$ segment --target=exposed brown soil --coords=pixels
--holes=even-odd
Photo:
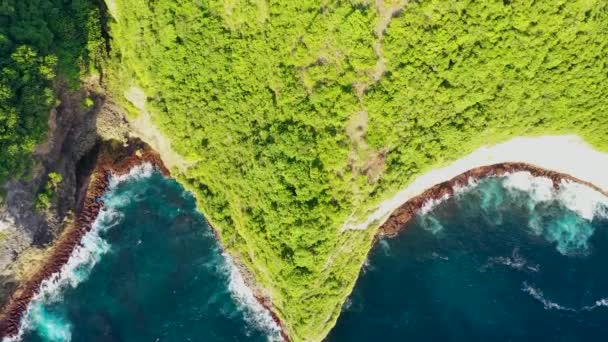
[[[455,188],[466,186],[472,180],[478,180],[485,177],[494,176],[498,176],[521,171],[525,171],[529,172],[536,177],[545,177],[551,179],[555,188],[558,189],[562,180],[566,180],[583,184],[588,186],[608,196],[605,191],[592,184],[569,175],[553,171],[543,169],[533,165],[524,163],[502,163],[472,169],[446,182],[438,184],[430,188],[421,194],[409,200],[393,212],[386,222],[381,226],[377,236],[387,236],[391,237],[397,235],[405,226],[428,201],[441,199],[445,196],[453,196]]]
[[[90,174],[88,184],[82,205],[77,214],[75,221],[57,238],[47,259],[31,279],[21,284],[11,297],[0,313],[0,337],[17,335],[21,319],[31,299],[38,291],[42,282],[53,274],[60,271],[67,262],[76,246],[78,246],[82,238],[90,229],[104,203],[101,198],[109,186],[110,175],[119,175],[128,173],[131,168],[146,162],[153,164],[156,168],[166,176],[170,175],[169,171],[162,162],[159,155],[138,139],[129,141],[127,146],[114,143],[103,143],[100,148],[95,167]]]

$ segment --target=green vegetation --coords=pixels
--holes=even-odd
[[[130,79],[145,90],[152,117],[180,154],[196,164],[178,177],[197,197],[199,205],[220,234],[225,247],[247,265],[261,285],[270,291],[277,312],[294,340],[321,340],[333,325],[371,244],[374,230],[342,232],[340,228],[349,217],[362,219],[371,207],[410,182],[415,176],[466,154],[482,144],[496,143],[513,136],[552,133],[577,133],[602,150],[608,150],[608,64],[605,59],[608,52],[608,4],[599,0],[555,1],[420,1],[404,6],[394,1],[378,8],[375,1],[278,1],[110,0],[116,19],[111,31],[116,57],[116,89]]]
[[[39,210],[46,210],[50,208],[52,201],[59,186],[63,179],[60,173],[52,172],[48,175],[49,178],[43,190],[37,194],[36,207]]]
[[[83,106],[86,108],[90,108],[94,106],[94,102],[92,98],[88,97],[86,97],[83,102]]]
[[[55,96],[51,84],[57,74],[62,76],[74,87],[78,86],[80,75],[88,70],[89,66],[100,61],[103,50],[103,39],[101,38],[99,9],[89,0],[1,0],[0,6],[0,185],[10,176],[22,176],[31,161],[31,155],[36,145],[45,137],[49,112],[55,101]]]

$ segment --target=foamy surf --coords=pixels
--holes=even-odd
[[[61,300],[63,292],[68,288],[74,288],[87,279],[92,269],[110,249],[110,245],[99,235],[120,222],[120,215],[109,209],[104,208],[100,212],[90,231],[85,234],[79,246],[75,248],[67,263],[63,266],[59,272],[53,274],[50,278],[43,281],[38,292],[32,299],[22,319],[18,333],[15,337],[4,338],[3,342],[21,341],[23,334],[28,331],[36,330],[40,336],[47,341],[71,341],[71,323],[65,318],[44,308]]]
[[[128,173],[121,175],[117,175],[113,174],[110,178],[109,183],[109,187],[108,191],[116,186],[121,183],[128,180],[136,180],[150,177],[156,169],[151,163],[147,162],[136,166],[130,169]]]
[[[543,304],[544,308],[548,310],[575,311],[575,309],[563,306],[546,298],[541,290],[535,287],[530,285],[526,282],[523,282],[522,292],[523,291],[527,293],[535,299]]]
[[[280,326],[276,323],[272,317],[270,312],[263,306],[259,302],[255,297],[253,291],[246,283],[241,273],[234,263],[231,256],[224,251],[222,254],[225,260],[225,269],[229,278],[228,288],[233,299],[244,313],[246,321],[265,331],[268,337],[268,341],[282,341]]]
[[[442,203],[448,200],[450,197],[448,194],[444,194],[441,198],[435,199],[430,199],[426,201],[419,211],[419,215],[424,215],[428,213],[434,209],[436,207]]]
[[[598,216],[606,217],[608,206],[608,198],[598,191],[588,186],[570,181],[565,180],[561,181],[558,189],[554,188],[552,180],[544,177],[535,177],[529,172],[518,172],[507,175],[503,183],[506,188],[512,190],[514,189],[528,193],[531,197],[533,205],[544,202],[557,201],[570,210],[587,220],[591,220]]]
[[[528,172],[516,172],[503,177],[503,185],[509,192],[511,196],[518,197],[521,193],[525,194],[526,202],[530,215],[528,226],[535,235],[542,236],[550,242],[555,243],[557,250],[564,255],[585,255],[589,253],[589,240],[594,233],[594,229],[591,223],[595,218],[605,218],[608,211],[608,198],[601,193],[587,186],[569,181],[562,181],[557,189],[553,185],[553,181],[543,177],[535,177]],[[556,203],[563,207],[559,215],[545,215],[547,208]]]
[[[70,288],[75,288],[88,278],[93,268],[111,248],[110,244],[101,237],[102,233],[119,224],[123,216],[115,209],[129,202],[129,194],[121,196],[116,196],[106,201],[106,205],[101,209],[90,230],[82,238],[79,244],[72,253],[66,264],[62,266],[61,270],[42,282],[37,294],[31,300],[21,320],[19,331],[15,336],[3,338],[2,342],[14,342],[21,341],[25,333],[34,330],[43,340],[51,342],[70,342],[72,333],[72,325],[67,318],[60,313],[48,309],[48,307],[62,300],[64,291]],[[154,168],[149,162],[130,169],[128,174],[117,176],[111,176],[106,194],[110,193],[121,183],[128,180],[145,178],[152,175]]]

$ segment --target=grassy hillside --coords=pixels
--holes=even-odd
[[[44,137],[46,133],[49,111],[56,102],[51,83],[59,74],[73,86],[78,86],[80,74],[88,71],[89,62],[99,54],[101,47],[100,13],[96,5],[90,0],[2,0],[0,4],[0,185],[9,177],[22,175],[29,165],[34,148]]]
[[[406,5],[397,1],[284,1],[108,0],[117,21],[112,25],[113,47],[119,62],[120,85],[130,86],[128,79],[145,90],[154,121],[174,143],[174,148],[195,165],[178,178],[197,196],[198,204],[219,231],[224,246],[250,268],[261,285],[270,291],[279,316],[285,321],[293,340],[321,340],[336,321],[341,305],[351,289],[370,246],[374,230],[341,232],[344,221],[364,217],[369,209],[425,171],[458,158],[482,144],[495,143],[517,135],[549,133],[577,133],[602,150],[608,150],[608,59],[608,9],[604,1],[419,1]]]

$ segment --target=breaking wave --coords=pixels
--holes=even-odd
[[[522,291],[523,291],[531,295],[535,299],[542,303],[545,309],[548,310],[575,311],[575,309],[563,306],[546,298],[541,290],[528,284],[527,281],[523,283]]]
[[[109,182],[109,187],[108,191],[114,188],[119,184],[124,182],[128,180],[133,180],[133,181],[151,177],[156,169],[151,163],[147,162],[136,166],[130,169],[128,173],[121,175],[111,175]]]
[[[133,194],[127,192],[116,196],[113,192],[118,184],[131,179],[139,179],[149,177],[155,169],[151,164],[147,163],[130,170],[128,174],[120,176],[114,176],[110,178],[109,186],[104,197],[105,204],[100,211],[90,230],[82,238],[79,244],[72,253],[66,264],[62,266],[61,270],[42,282],[39,291],[32,299],[21,321],[18,334],[9,338],[4,338],[2,342],[12,342],[21,341],[24,334],[29,331],[35,331],[44,341],[53,342],[66,342],[71,340],[72,330],[72,324],[66,316],[56,310],[52,310],[55,304],[60,302],[66,289],[75,288],[88,278],[94,266],[101,260],[102,256],[111,250],[110,244],[100,235],[118,224],[123,220],[122,214],[116,210],[130,200]]]
[[[268,341],[282,341],[280,326],[276,323],[267,309],[259,303],[250,287],[245,282],[243,276],[230,255],[223,252],[225,270],[228,276],[229,282],[228,286],[231,296],[240,308],[245,314],[245,318],[248,323],[260,328],[268,334]]]
[[[544,177],[536,177],[527,172],[517,172],[504,177],[504,185],[506,189],[526,192],[530,197],[530,206],[534,207],[536,205],[553,201],[557,201],[566,208],[576,213],[586,220],[592,220],[597,216],[608,217],[608,198],[598,191],[588,186],[567,180],[562,180],[558,189],[554,188],[552,180]]]
[[[68,288],[74,288],[87,279],[92,269],[110,249],[110,245],[99,235],[118,224],[122,218],[120,214],[113,210],[104,208],[100,212],[90,231],[84,235],[79,246],[75,248],[67,263],[61,268],[60,272],[54,273],[50,278],[43,281],[38,292],[32,299],[23,317],[18,334],[11,338],[4,338],[4,342],[20,341],[25,332],[35,330],[43,340],[51,342],[70,341],[72,325],[65,316],[52,310],[48,310],[48,307],[62,300],[62,294]]]
[[[502,183],[513,200],[520,200],[525,204],[530,213],[528,225],[532,233],[538,236],[542,236],[548,241],[555,244],[558,251],[565,255],[586,255],[590,252],[589,239],[593,235],[594,229],[591,223],[597,217],[606,218],[608,211],[608,198],[599,192],[585,185],[564,180],[556,190],[551,179],[540,177],[534,177],[528,172],[517,172],[504,177]]]
[[[419,215],[424,215],[428,213],[434,209],[435,207],[444,202],[448,200],[451,197],[447,194],[444,194],[441,198],[437,199],[430,199],[426,201],[419,211]]]

